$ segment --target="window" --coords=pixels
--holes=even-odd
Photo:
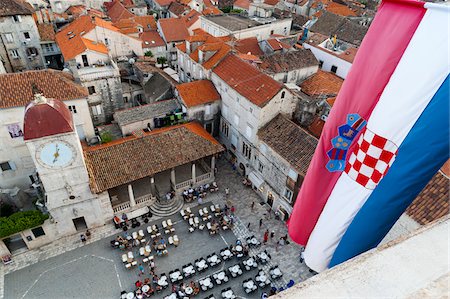
[[[2,171],[15,170],[16,168],[14,162],[10,161],[5,161],[7,162],[0,163],[0,170]]]
[[[262,161],[259,161],[258,170],[261,174],[262,172],[263,174],[264,166],[261,162]]]
[[[14,22],[16,23],[20,23],[22,20],[20,15],[15,15],[13,16],[12,17]]]
[[[270,35],[273,35],[274,34],[274,30],[271,30],[270,33]]]
[[[242,153],[247,159],[251,159],[251,147],[247,144],[244,142],[242,144]]]
[[[124,102],[127,103],[128,103],[128,97],[123,97]]]
[[[108,38],[105,38],[104,41],[105,41],[105,45],[108,46],[109,45],[109,41]]]
[[[49,52],[53,52],[55,51],[54,44],[50,43],[46,44],[43,44],[44,48],[45,51]]]
[[[250,114],[251,113],[253,113],[253,108],[251,106],[249,109]]]
[[[284,99],[285,97],[285,92],[284,90],[281,94],[281,99]]]
[[[207,104],[205,107],[205,114],[207,115],[211,114],[211,104]]]
[[[5,33],[5,39],[7,43],[12,43],[14,42],[14,38],[12,33]]]
[[[237,127],[239,124],[239,117],[236,113],[234,116],[234,123]]]
[[[9,51],[11,52],[10,53],[12,57],[12,58],[16,59],[20,58],[20,56],[18,50],[19,49],[13,49]]]
[[[319,68],[322,68],[324,61],[323,60],[319,60]]]
[[[229,125],[224,121],[223,120],[221,130],[224,136],[225,135],[227,138],[229,135]]]
[[[331,68],[331,72],[336,73],[337,71],[337,66],[333,65]]]
[[[44,236],[45,234],[45,233],[42,227],[38,227],[30,230],[32,231],[32,232],[35,238],[37,238],[41,236]]]
[[[15,123],[11,124],[8,124],[7,127],[8,132],[11,138],[16,138],[21,137],[23,136],[23,132],[19,123]]]
[[[89,86],[88,89],[90,95],[94,94],[95,92],[95,86]]]
[[[35,47],[31,47],[26,49],[27,56],[36,56],[38,55],[38,51]]]
[[[250,125],[247,124],[246,129],[246,134],[247,138],[251,138],[252,137],[253,129]]]
[[[95,106],[91,106],[91,109],[94,116],[97,116],[102,114],[102,111],[101,104],[99,104]]]
[[[31,39],[29,32],[25,32],[23,33],[25,38],[26,39],[28,40]]]
[[[222,106],[222,114],[223,116],[227,116],[228,114],[228,108],[224,103]]]
[[[77,113],[76,106],[74,105],[69,105],[68,108],[72,113],[76,114]]]
[[[292,190],[286,188],[284,193],[284,197],[289,201],[287,202],[292,202],[293,191],[290,191]]]

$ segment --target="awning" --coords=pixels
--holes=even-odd
[[[248,178],[257,189],[264,183],[264,180],[257,175],[255,171],[253,171],[249,173]]]

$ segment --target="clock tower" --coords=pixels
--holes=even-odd
[[[106,193],[96,194],[92,193],[89,187],[89,178],[84,162],[82,146],[73,123],[72,114],[62,101],[54,99],[46,99],[42,94],[36,93],[33,101],[26,106],[24,120],[24,139],[32,157],[46,193],[46,206],[55,225],[56,237],[71,234],[78,231],[82,232],[87,228],[104,225],[106,220],[111,219],[113,213],[108,195]]]

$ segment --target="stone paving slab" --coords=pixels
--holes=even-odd
[[[0,297],[5,294],[6,298],[21,298],[28,289],[25,298],[38,298],[40,293],[37,289],[52,289],[57,288],[51,276],[62,271],[44,272],[76,259],[80,259],[80,264],[90,261],[80,272],[80,277],[75,278],[80,284],[85,276],[93,277],[93,282],[104,296],[110,293],[119,294],[121,288],[130,289],[137,278],[136,271],[123,272],[123,267],[120,257],[121,253],[113,251],[109,246],[110,237],[120,232],[112,224],[93,230],[91,239],[84,245],[80,242],[78,234],[61,239],[44,246],[39,249],[30,251],[14,256],[14,263],[5,267],[0,266]],[[267,206],[261,206],[259,197],[253,190],[242,185],[241,178],[225,160],[218,160],[218,167],[217,182],[221,190],[207,196],[206,200],[221,204],[227,203],[236,207],[236,225],[232,232],[226,232],[214,238],[208,235],[203,236],[201,232],[187,233],[187,225],[180,223],[176,225],[177,233],[180,226],[179,236],[182,244],[172,252],[161,265],[161,270],[168,272],[200,257],[222,249],[226,243],[233,243],[237,238],[244,240],[248,236],[253,234],[262,240],[265,229],[275,232],[275,238],[251,253],[255,253],[267,249],[272,256],[272,264],[278,264],[284,273],[284,278],[274,284],[279,288],[292,278],[297,283],[312,276],[307,267],[299,262],[299,252],[301,247],[292,242],[276,251],[276,241],[288,232],[285,223],[272,217],[266,220]],[[65,297],[72,289],[72,284],[63,283],[52,295]],[[119,282],[109,277],[113,271],[105,270],[115,264],[119,278]],[[242,291],[241,282],[248,277],[243,276],[234,287],[230,284],[236,291]],[[226,186],[230,189],[230,196],[226,199],[223,191]],[[109,273],[101,277],[96,273],[97,268]],[[6,291],[3,291],[3,279],[6,275]],[[152,222],[161,222],[161,218],[154,216]],[[31,284],[40,276],[41,279],[30,289]],[[250,208],[251,202],[256,202],[253,212]],[[177,221],[181,219],[178,214],[171,217]],[[262,217],[264,225],[259,229],[259,221]],[[185,206],[197,207],[197,203],[190,203]],[[84,293],[79,293],[82,298],[90,298]],[[258,298],[260,294],[253,294],[254,298]],[[76,293],[71,298],[78,298]],[[246,227],[250,222],[250,230]],[[246,299],[253,297],[245,295]],[[184,238],[190,242],[183,242]],[[257,273],[250,273],[250,277]],[[92,289],[85,289],[92,293]],[[158,268],[156,273],[161,273]],[[56,268],[60,270],[67,268]],[[73,275],[77,274],[72,270]]]

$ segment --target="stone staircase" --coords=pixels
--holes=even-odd
[[[152,214],[157,216],[164,217],[172,215],[176,213],[181,210],[184,204],[184,199],[180,196],[174,196],[176,197],[169,201],[167,201],[164,199],[157,201],[150,206],[150,210]]]

